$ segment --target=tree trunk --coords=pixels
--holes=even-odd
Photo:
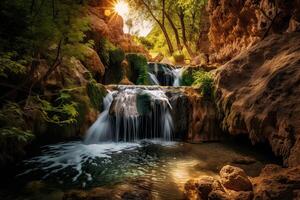
[[[169,14],[165,12],[165,15],[168,20],[170,24],[172,29],[173,29],[175,36],[176,41],[178,50],[181,52],[183,48],[181,44],[180,38],[179,36],[178,29],[176,27]]]
[[[183,43],[187,50],[191,58],[192,56],[193,58],[194,54],[188,43],[188,41],[186,35],[186,31],[184,19],[184,14],[182,9],[181,8],[178,14],[180,21],[182,32]]]
[[[163,33],[168,46],[170,55],[173,55],[174,51],[174,49],[172,43],[165,27],[164,24],[162,24],[154,14],[148,4],[143,0],[140,1],[144,4],[144,5],[150,14],[160,27]]]

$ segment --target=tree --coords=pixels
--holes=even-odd
[[[133,5],[143,12],[144,10],[149,15],[144,15],[145,17],[149,17],[153,19],[157,24],[160,28],[165,38],[169,51],[169,52],[171,56],[174,52],[174,48],[169,35],[167,29],[165,25],[165,17],[166,19],[165,12],[166,0],[134,0],[132,1],[132,5]]]

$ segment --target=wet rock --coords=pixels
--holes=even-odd
[[[134,182],[125,183],[116,185],[112,187],[102,187],[94,188],[90,190],[74,190],[66,192],[63,197],[63,200],[103,200],[101,199],[110,200],[141,200],[141,199],[145,200],[149,200],[153,199],[152,195],[150,190],[144,189],[152,186],[150,184],[139,181],[138,183]]]
[[[198,178],[190,180],[185,184],[185,196],[189,199],[208,199],[208,197],[212,191],[220,191],[216,193],[224,192],[225,192],[222,186],[218,180],[212,177],[208,176],[202,176]],[[216,194],[211,196],[215,197],[219,195]]]
[[[254,200],[281,200],[283,199],[288,200],[299,199],[300,183],[300,166],[288,168],[283,168],[279,166],[275,165],[266,165],[259,176],[252,179],[253,186],[254,192]]]
[[[190,104],[189,111],[189,121],[188,136],[188,140],[192,142],[215,141],[220,139],[220,131],[218,123],[217,114],[216,108],[214,102],[203,97],[197,89],[187,88],[185,92]]]
[[[240,168],[228,165],[227,165],[223,167],[220,172],[221,182],[224,186],[225,188],[236,191],[248,191],[252,190],[252,185],[245,172],[241,169]]]

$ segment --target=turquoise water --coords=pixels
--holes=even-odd
[[[178,142],[146,141],[141,141],[134,143],[106,143],[86,145],[79,141],[64,143],[42,147],[40,155],[31,158],[20,164],[17,171],[17,175],[4,185],[0,193],[2,199],[62,199],[65,193],[71,190],[90,190],[94,188],[117,188],[118,191],[121,184],[127,184],[127,187],[143,188],[148,191],[152,195],[154,199],[183,199],[183,193],[184,183],[190,179],[203,175],[217,176],[220,169],[226,164],[236,165],[245,169],[248,174],[252,176],[258,175],[261,168],[267,163],[273,162],[266,157],[253,151],[247,147],[236,148],[232,148],[231,144],[213,143],[193,144]],[[241,164],[244,159],[247,163]]]

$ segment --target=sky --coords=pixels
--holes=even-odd
[[[133,11],[125,0],[119,0],[117,4],[115,6],[115,10],[124,20],[124,31],[125,33],[129,33],[133,35],[143,36],[144,37],[148,35],[151,31],[153,26],[153,24],[151,21],[140,18],[138,16],[134,16],[138,14],[137,13]],[[129,20],[132,20],[132,27],[130,31],[130,27],[125,23]]]

